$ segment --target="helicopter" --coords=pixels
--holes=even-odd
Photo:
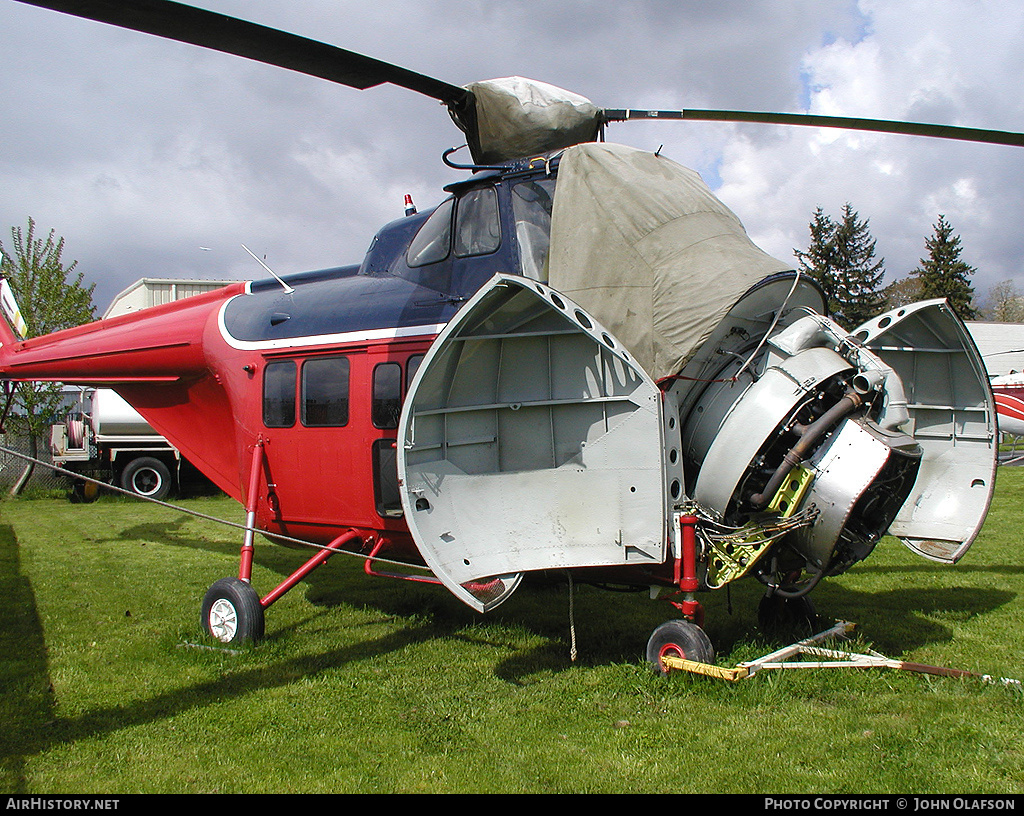
[[[169,0],[20,2],[250,58],[363,90],[387,82],[439,100],[466,138],[469,160],[449,149],[442,160],[469,175],[447,187],[441,204],[382,226],[361,263],[229,284],[217,291],[25,340],[10,286],[0,281],[0,380],[47,380],[113,389],[247,513],[237,574],[214,582],[201,603],[201,625],[217,642],[237,643],[264,639],[268,607],[336,553],[358,554],[370,575],[438,584],[477,612],[494,610],[531,577],[555,575],[598,586],[640,588],[667,600],[677,614],[650,634],[645,656],[661,672],[668,657],[714,663],[700,596],[746,578],[762,583],[761,619],[811,615],[811,590],[868,557],[887,532],[927,559],[952,565],[963,556],[982,527],[995,485],[997,428],[995,400],[978,351],[962,322],[942,298],[897,308],[848,332],[829,317],[823,293],[811,279],[754,246],[738,219],[695,173],[664,156],[604,141],[608,124],[643,119],[738,121],[848,128],[1023,146],[1022,134],[916,123],[741,111],[652,111],[602,108],[571,92],[518,76],[457,86],[339,48]],[[314,548],[313,556],[277,587],[261,596],[251,582],[257,534],[279,544]]]
[[[1017,437],[1024,436],[1024,376],[1016,372],[991,378],[990,383],[992,387],[997,407],[999,428],[1002,433]]]

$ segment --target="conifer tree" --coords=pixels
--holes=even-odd
[[[884,274],[884,260],[875,258],[876,242],[870,235],[867,221],[862,221],[849,202],[843,208],[841,220],[835,221],[818,207],[809,226],[811,238],[807,251],[795,250],[801,269],[817,281],[825,294],[831,316],[842,326],[850,330],[882,312],[885,307],[885,298],[880,288]]]
[[[953,228],[941,213],[935,226],[933,235],[925,240],[928,257],[920,260],[920,266],[911,272],[921,283],[921,291],[924,298],[946,298],[955,312],[964,320],[977,318],[978,313],[973,304],[974,290],[969,281],[976,269],[959,258],[962,250],[960,237],[953,234]]]
[[[807,251],[793,250],[799,262],[801,271],[816,281],[823,292],[830,311],[836,305],[836,281],[833,273],[832,252],[836,223],[818,206],[809,225],[811,239]]]

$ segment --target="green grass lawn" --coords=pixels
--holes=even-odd
[[[643,660],[645,641],[656,624],[678,615],[665,602],[577,586],[572,630],[567,587],[524,587],[497,611],[480,617],[437,587],[366,577],[359,560],[338,556],[268,610],[266,642],[238,653],[213,648],[200,635],[199,602],[210,583],[237,572],[240,532],[177,511],[118,499],[77,506],[56,498],[0,502],[0,789],[7,793],[266,792],[465,792],[1024,793],[1024,694],[1019,687],[880,669],[773,670],[736,683],[685,674],[656,677]],[[960,564],[950,568],[921,560],[893,539],[885,539],[867,561],[815,591],[821,615],[858,623],[856,649],[873,648],[888,656],[1024,680],[1024,553],[1021,546],[1024,468],[1002,469],[992,513],[980,538]],[[777,647],[756,626],[757,583],[705,596],[708,630],[724,667],[759,656]],[[263,595],[306,558],[305,554],[258,541],[254,584]],[[190,509],[241,522],[241,509],[225,498],[183,500]]]

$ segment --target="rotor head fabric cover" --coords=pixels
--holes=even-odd
[[[770,275],[794,268],[766,254],[751,242],[737,216],[713,195],[698,173],[661,156],[621,145],[593,143],[568,148],[561,157],[553,204],[548,279],[551,286],[579,304],[613,332],[654,380],[677,374],[735,303],[755,284]]]
[[[483,164],[493,164],[561,149],[571,145],[596,139],[600,129],[601,111],[586,98],[549,84],[519,77],[509,77],[478,82],[465,86],[475,99],[475,133],[467,129],[474,160]]]

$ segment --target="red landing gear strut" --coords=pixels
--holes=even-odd
[[[703,626],[704,610],[702,606],[694,597],[699,588],[699,584],[696,572],[696,531],[697,517],[690,515],[680,516],[681,550],[681,558],[675,558],[674,580],[685,600],[671,602],[683,615],[684,619],[699,626]]]
[[[202,627],[212,636],[223,643],[256,642],[263,638],[265,628],[265,610],[311,572],[349,544],[362,539],[354,529],[344,532],[316,553],[262,599],[250,584],[254,549],[255,523],[260,483],[263,471],[264,442],[261,438],[254,444],[246,502],[246,529],[241,550],[239,572],[237,577],[224,578],[213,584],[204,597],[201,614]]]
[[[697,517],[690,515],[685,515],[680,518],[680,557],[675,559],[674,581],[683,597],[682,601],[669,601],[683,614],[683,619],[667,621],[655,629],[648,643],[646,654],[649,662],[658,673],[667,674],[670,669],[663,659],[672,658],[706,664],[714,663],[714,651],[710,641],[703,629],[704,609],[694,597],[700,586],[696,572],[696,531]]]

